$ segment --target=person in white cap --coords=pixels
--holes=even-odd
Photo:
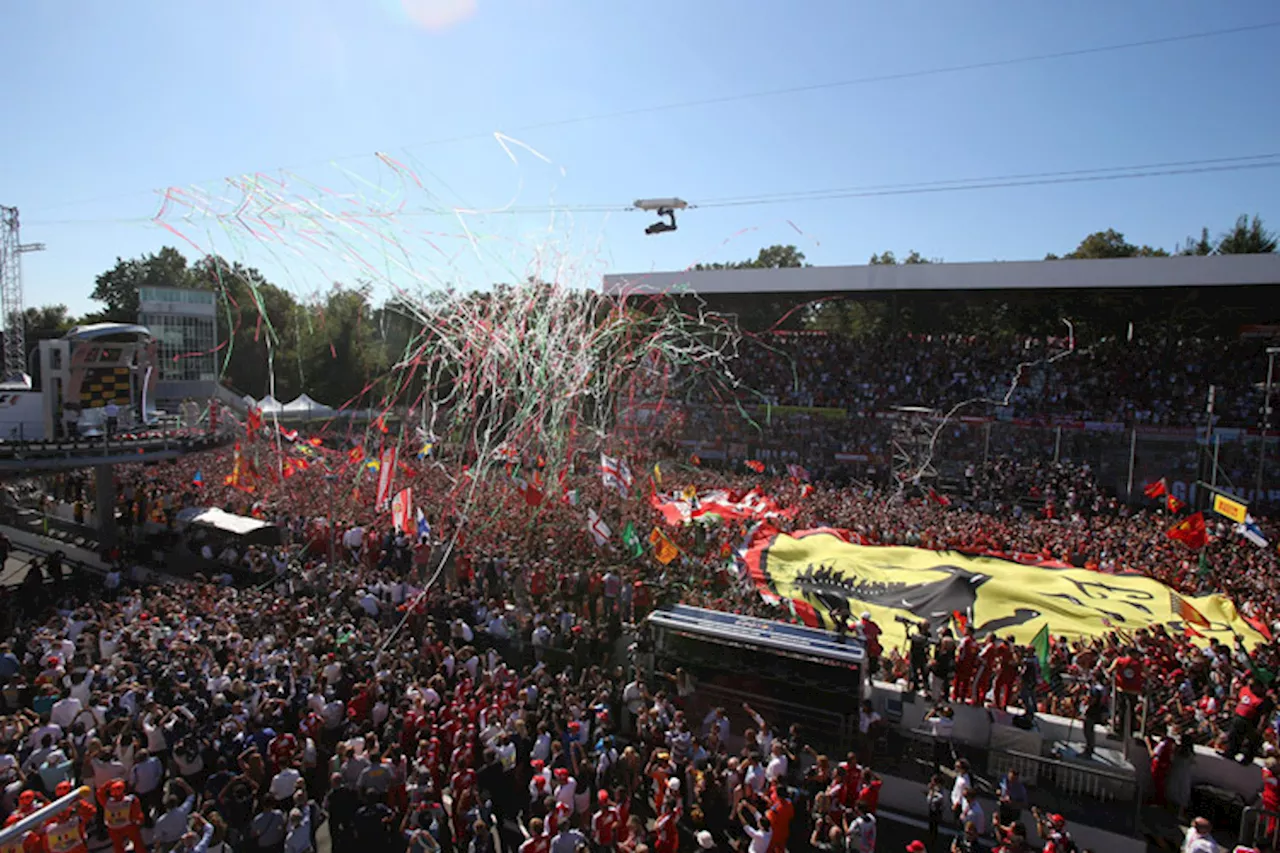
[[[696,841],[700,849],[709,851],[716,849],[716,843],[711,833],[706,830],[700,830],[695,835]]]

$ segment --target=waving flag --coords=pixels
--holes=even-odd
[[[391,503],[393,525],[395,529],[409,535],[413,535],[415,528],[412,516],[412,488],[405,488],[395,495]]]
[[[601,517],[597,513],[594,509],[588,509],[588,530],[597,546],[602,547],[606,544],[611,536],[611,530]]]
[[[1147,498],[1156,499],[1167,494],[1167,486],[1165,478],[1161,479],[1144,487],[1144,494]]]
[[[625,460],[601,453],[601,473],[604,486],[619,492],[622,496],[626,497],[633,482],[633,478]]]
[[[416,533],[419,541],[430,538],[431,534],[431,527],[422,509],[418,508],[416,511]]]
[[[906,644],[907,631],[895,616],[914,624],[927,619],[937,628],[962,615],[980,638],[992,633],[1014,637],[1019,644],[1031,644],[1046,628],[1051,637],[1098,638],[1118,629],[1129,633],[1161,623],[1180,635],[1188,625],[1206,640],[1212,638],[1232,644],[1238,634],[1249,649],[1265,641],[1264,635],[1241,616],[1232,601],[1220,594],[1182,596],[1157,580],[1137,573],[1104,574],[1054,561],[1026,563],[1007,557],[977,556],[900,546],[883,547],[852,544],[846,531],[822,529],[785,534],[765,526],[755,534],[745,556],[747,571],[759,589],[783,598],[806,601],[821,615],[823,626],[831,626],[831,612],[869,612],[884,631],[880,641],[887,647]]]
[[[197,470],[192,479],[192,485],[196,488],[202,488],[204,484],[202,472],[201,470]]]
[[[1182,543],[1193,550],[1199,550],[1208,544],[1209,538],[1203,513],[1197,512],[1182,521],[1167,532],[1168,537]]]
[[[376,498],[376,505],[380,508],[385,508],[390,498],[390,493],[396,467],[397,449],[394,445],[383,449],[380,455],[380,467]]]

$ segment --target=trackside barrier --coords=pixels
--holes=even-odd
[[[769,723],[779,730],[784,730],[787,724],[798,723],[803,729],[808,737],[819,743],[846,751],[852,747],[858,724],[857,712],[847,715],[829,711],[824,711],[806,706],[704,682],[697,684],[696,691],[699,696],[708,700],[714,705],[722,705],[729,710],[746,702]]]
[[[1237,842],[1242,845],[1248,844],[1256,847],[1268,844],[1273,850],[1280,841],[1280,813],[1263,809],[1258,806],[1245,807],[1242,816]]]
[[[1101,802],[1131,802],[1137,798],[1137,782],[1135,777],[1111,772],[1068,761],[1011,750],[1004,751],[992,750],[990,757],[990,770],[993,775],[1002,774],[1010,769],[1017,770],[1020,777],[1041,788],[1048,788],[1073,799],[1091,799]]]
[[[1120,774],[1058,759],[1010,750],[993,750],[988,757],[988,772],[995,778],[1003,775],[1010,769],[1015,769],[1027,785],[1054,793],[1060,797],[1071,801],[1090,800],[1100,803],[1132,804],[1131,826],[1113,828],[1131,833],[1138,825],[1138,813],[1142,805],[1141,788],[1135,776]]]
[[[16,821],[0,830],[0,849],[6,849],[10,845],[18,845],[22,838],[28,831],[41,826],[50,818],[72,807],[83,798],[91,798],[92,792],[89,786],[82,787],[56,800],[27,816]]]

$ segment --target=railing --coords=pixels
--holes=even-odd
[[[1259,847],[1265,844],[1274,850],[1280,843],[1280,813],[1257,806],[1250,806],[1243,810],[1238,836],[1238,844]]]
[[[717,705],[723,705],[728,709],[739,706],[745,701],[758,714],[777,729],[782,731],[789,723],[798,723],[804,730],[806,737],[817,744],[839,749],[842,753],[852,747],[856,739],[858,720],[858,713],[845,714],[817,709],[716,684],[700,682],[696,685],[696,693]]]
[[[41,826],[50,818],[75,806],[78,801],[92,796],[92,790],[87,786],[83,786],[7,826],[0,830],[0,848],[8,849],[10,845],[17,845],[28,831]]]
[[[1089,799],[1102,803],[1126,803],[1138,800],[1138,785],[1136,777],[1098,769],[1083,764],[1012,750],[992,750],[989,756],[989,773],[1002,775],[1010,769],[1015,769],[1027,784],[1047,789],[1071,799]]]

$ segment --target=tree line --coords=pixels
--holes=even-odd
[[[78,318],[71,316],[64,304],[26,308],[26,342],[30,353],[42,339],[58,338],[75,325],[102,322],[137,322],[141,289],[151,287],[209,290],[217,294],[217,346],[215,357],[223,382],[238,393],[262,397],[269,393],[286,402],[304,391],[316,399],[336,407],[364,394],[367,400],[376,394],[377,382],[406,348],[415,328],[394,301],[375,306],[370,286],[335,287],[315,303],[302,303],[288,291],[270,282],[258,269],[211,255],[192,263],[177,249],[166,247],[157,252],[130,259],[118,258],[114,266],[97,276],[91,296],[103,309]]]
[[[122,260],[96,277],[91,297],[102,309],[76,319],[63,304],[31,307],[25,310],[28,357],[41,339],[60,337],[74,325],[96,322],[136,322],[141,288],[161,287],[211,290],[218,295],[218,366],[224,382],[235,391],[260,398],[269,392],[286,401],[304,392],[335,407],[362,395],[371,400],[389,367],[398,362],[417,331],[415,323],[395,300],[375,305],[371,286],[335,287],[316,302],[304,303],[256,269],[213,255],[190,262],[179,250],[168,246],[155,253]],[[1003,294],[986,300],[970,295],[930,306],[908,296],[834,300],[797,314],[793,322],[801,327],[859,335],[896,327],[936,330],[960,329],[1017,332],[1056,329],[1062,316],[1128,317],[1133,300],[1113,295],[1072,293],[1069,306],[1038,295]],[[1274,253],[1278,238],[1256,217],[1240,216],[1230,228],[1213,237],[1208,228],[1169,251],[1128,242],[1120,231],[1109,229],[1085,236],[1071,253],[1046,255],[1046,260]],[[699,270],[792,268],[811,265],[795,245],[773,245],[744,261],[696,265]],[[923,264],[941,262],[912,250],[899,259],[892,250],[871,255],[872,265]],[[1198,307],[1189,305],[1176,308],[1193,322],[1223,306]],[[783,310],[772,304],[760,308],[762,323],[773,323]],[[1147,308],[1170,308],[1161,303]]]
[[[995,334],[1060,334],[1062,317],[1072,317],[1082,330],[1104,335],[1123,333],[1128,321],[1140,319],[1157,322],[1166,329],[1191,334],[1220,334],[1243,323],[1277,319],[1268,300],[1275,295],[1231,294],[1219,287],[1210,293],[1152,290],[1117,293],[1074,291],[1053,293],[1001,292],[859,294],[814,302],[793,315],[785,327],[818,330],[860,336],[893,330],[944,333],[953,332]],[[1120,231],[1109,229],[1088,234],[1070,253],[1046,255],[1045,260],[1188,256],[1275,253],[1278,235],[1265,227],[1260,217],[1239,216],[1233,226],[1213,237],[1205,227],[1198,238],[1184,239],[1173,251],[1130,243]],[[694,270],[809,267],[804,254],[793,245],[774,245],[761,250],[755,258],[738,262],[697,265]],[[769,328],[789,308],[762,294],[759,306],[746,306],[740,297],[734,306],[716,306],[738,315],[745,325]],[[910,265],[942,262],[913,250],[900,258],[890,249],[870,256],[869,265]]]

